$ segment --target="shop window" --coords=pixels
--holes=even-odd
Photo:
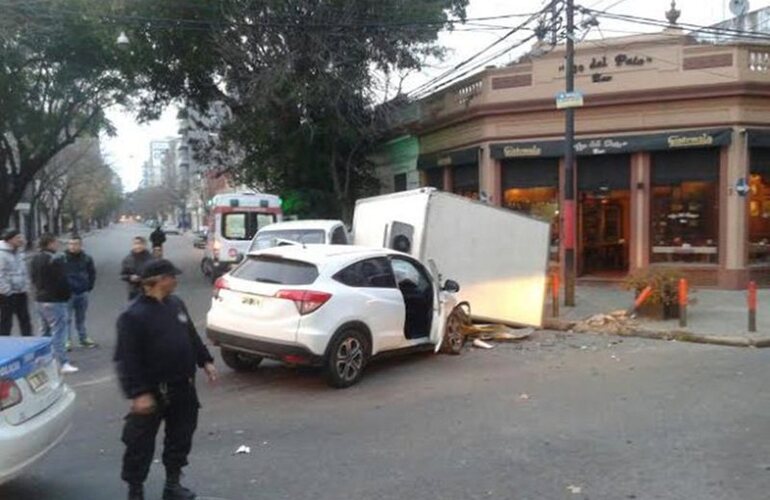
[[[479,172],[478,165],[463,165],[452,168],[452,172],[453,180],[452,185],[454,193],[467,198],[479,200]]]
[[[547,159],[534,159],[511,161],[504,161],[501,166],[502,182],[502,205],[507,208],[541,220],[551,224],[550,251],[550,259],[558,262],[559,252],[559,195],[558,186],[559,180],[558,159]]]
[[[715,150],[682,151],[674,153],[660,153],[653,156],[651,204],[651,263],[673,263],[718,264],[719,218],[719,151]]]
[[[749,264],[770,264],[770,148],[756,148],[751,150],[751,174],[749,178],[749,237]]]
[[[432,168],[424,171],[424,187],[433,187],[440,190],[444,189],[444,168]]]

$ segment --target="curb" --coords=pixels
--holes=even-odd
[[[694,343],[733,347],[752,348],[766,348],[770,347],[770,338],[744,337],[730,337],[700,334],[681,330],[661,331],[639,329],[628,332],[628,331],[603,332],[600,334],[612,335],[624,337],[634,337],[658,340],[687,342]],[[571,331],[578,322],[555,319],[548,319],[543,322],[543,330],[553,330],[567,332]]]

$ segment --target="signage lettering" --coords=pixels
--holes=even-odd
[[[714,144],[714,139],[712,135],[706,134],[705,133],[697,136],[678,136],[676,135],[668,137],[667,141],[670,148],[701,146],[708,146]]]
[[[507,146],[503,149],[503,153],[506,158],[514,157],[535,156],[542,156],[542,149],[538,146],[534,145],[532,146],[519,147],[517,146]]]
[[[575,74],[583,74],[590,70],[591,73],[591,79],[593,83],[605,83],[613,80],[613,76],[600,72],[610,67],[610,60],[606,55],[601,57],[593,57],[588,65],[575,63],[574,70]],[[653,58],[646,56],[635,56],[623,53],[619,53],[612,60],[616,68],[625,68],[642,67],[653,62]],[[565,71],[565,65],[561,64],[557,70],[561,73]]]

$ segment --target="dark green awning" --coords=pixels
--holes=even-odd
[[[668,151],[697,148],[719,147],[730,144],[732,139],[732,129],[728,128],[721,129],[707,129],[627,136],[608,136],[576,139],[574,147],[576,154],[581,156],[627,153],[641,151]],[[559,157],[564,156],[565,140],[552,140],[548,141],[514,142],[491,144],[491,157],[497,159],[549,157]]]
[[[424,170],[449,166],[471,165],[478,164],[480,147],[474,147],[465,149],[439,153],[420,155],[418,159],[418,169]]]

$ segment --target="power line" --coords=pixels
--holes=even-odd
[[[416,97],[428,94],[441,87],[444,87],[451,84],[482,66],[506,53],[519,47],[536,36],[536,34],[532,34],[524,40],[516,44],[512,47],[509,47],[467,70],[457,75],[453,75],[483,55],[528,26],[532,22],[552,8],[556,4],[557,0],[552,0],[542,9],[538,12],[532,14],[524,22],[513,28],[504,36],[488,45],[471,56],[460,62],[448,70],[413,89],[408,95]]]
[[[689,23],[677,23],[678,26],[689,29],[696,32],[707,34],[730,36],[749,40],[770,41],[770,35],[759,33],[735,29],[713,26],[705,26]],[[605,11],[594,10],[582,7],[582,10],[599,16],[630,23],[666,28],[672,26],[666,22],[640,16],[616,14]]]

